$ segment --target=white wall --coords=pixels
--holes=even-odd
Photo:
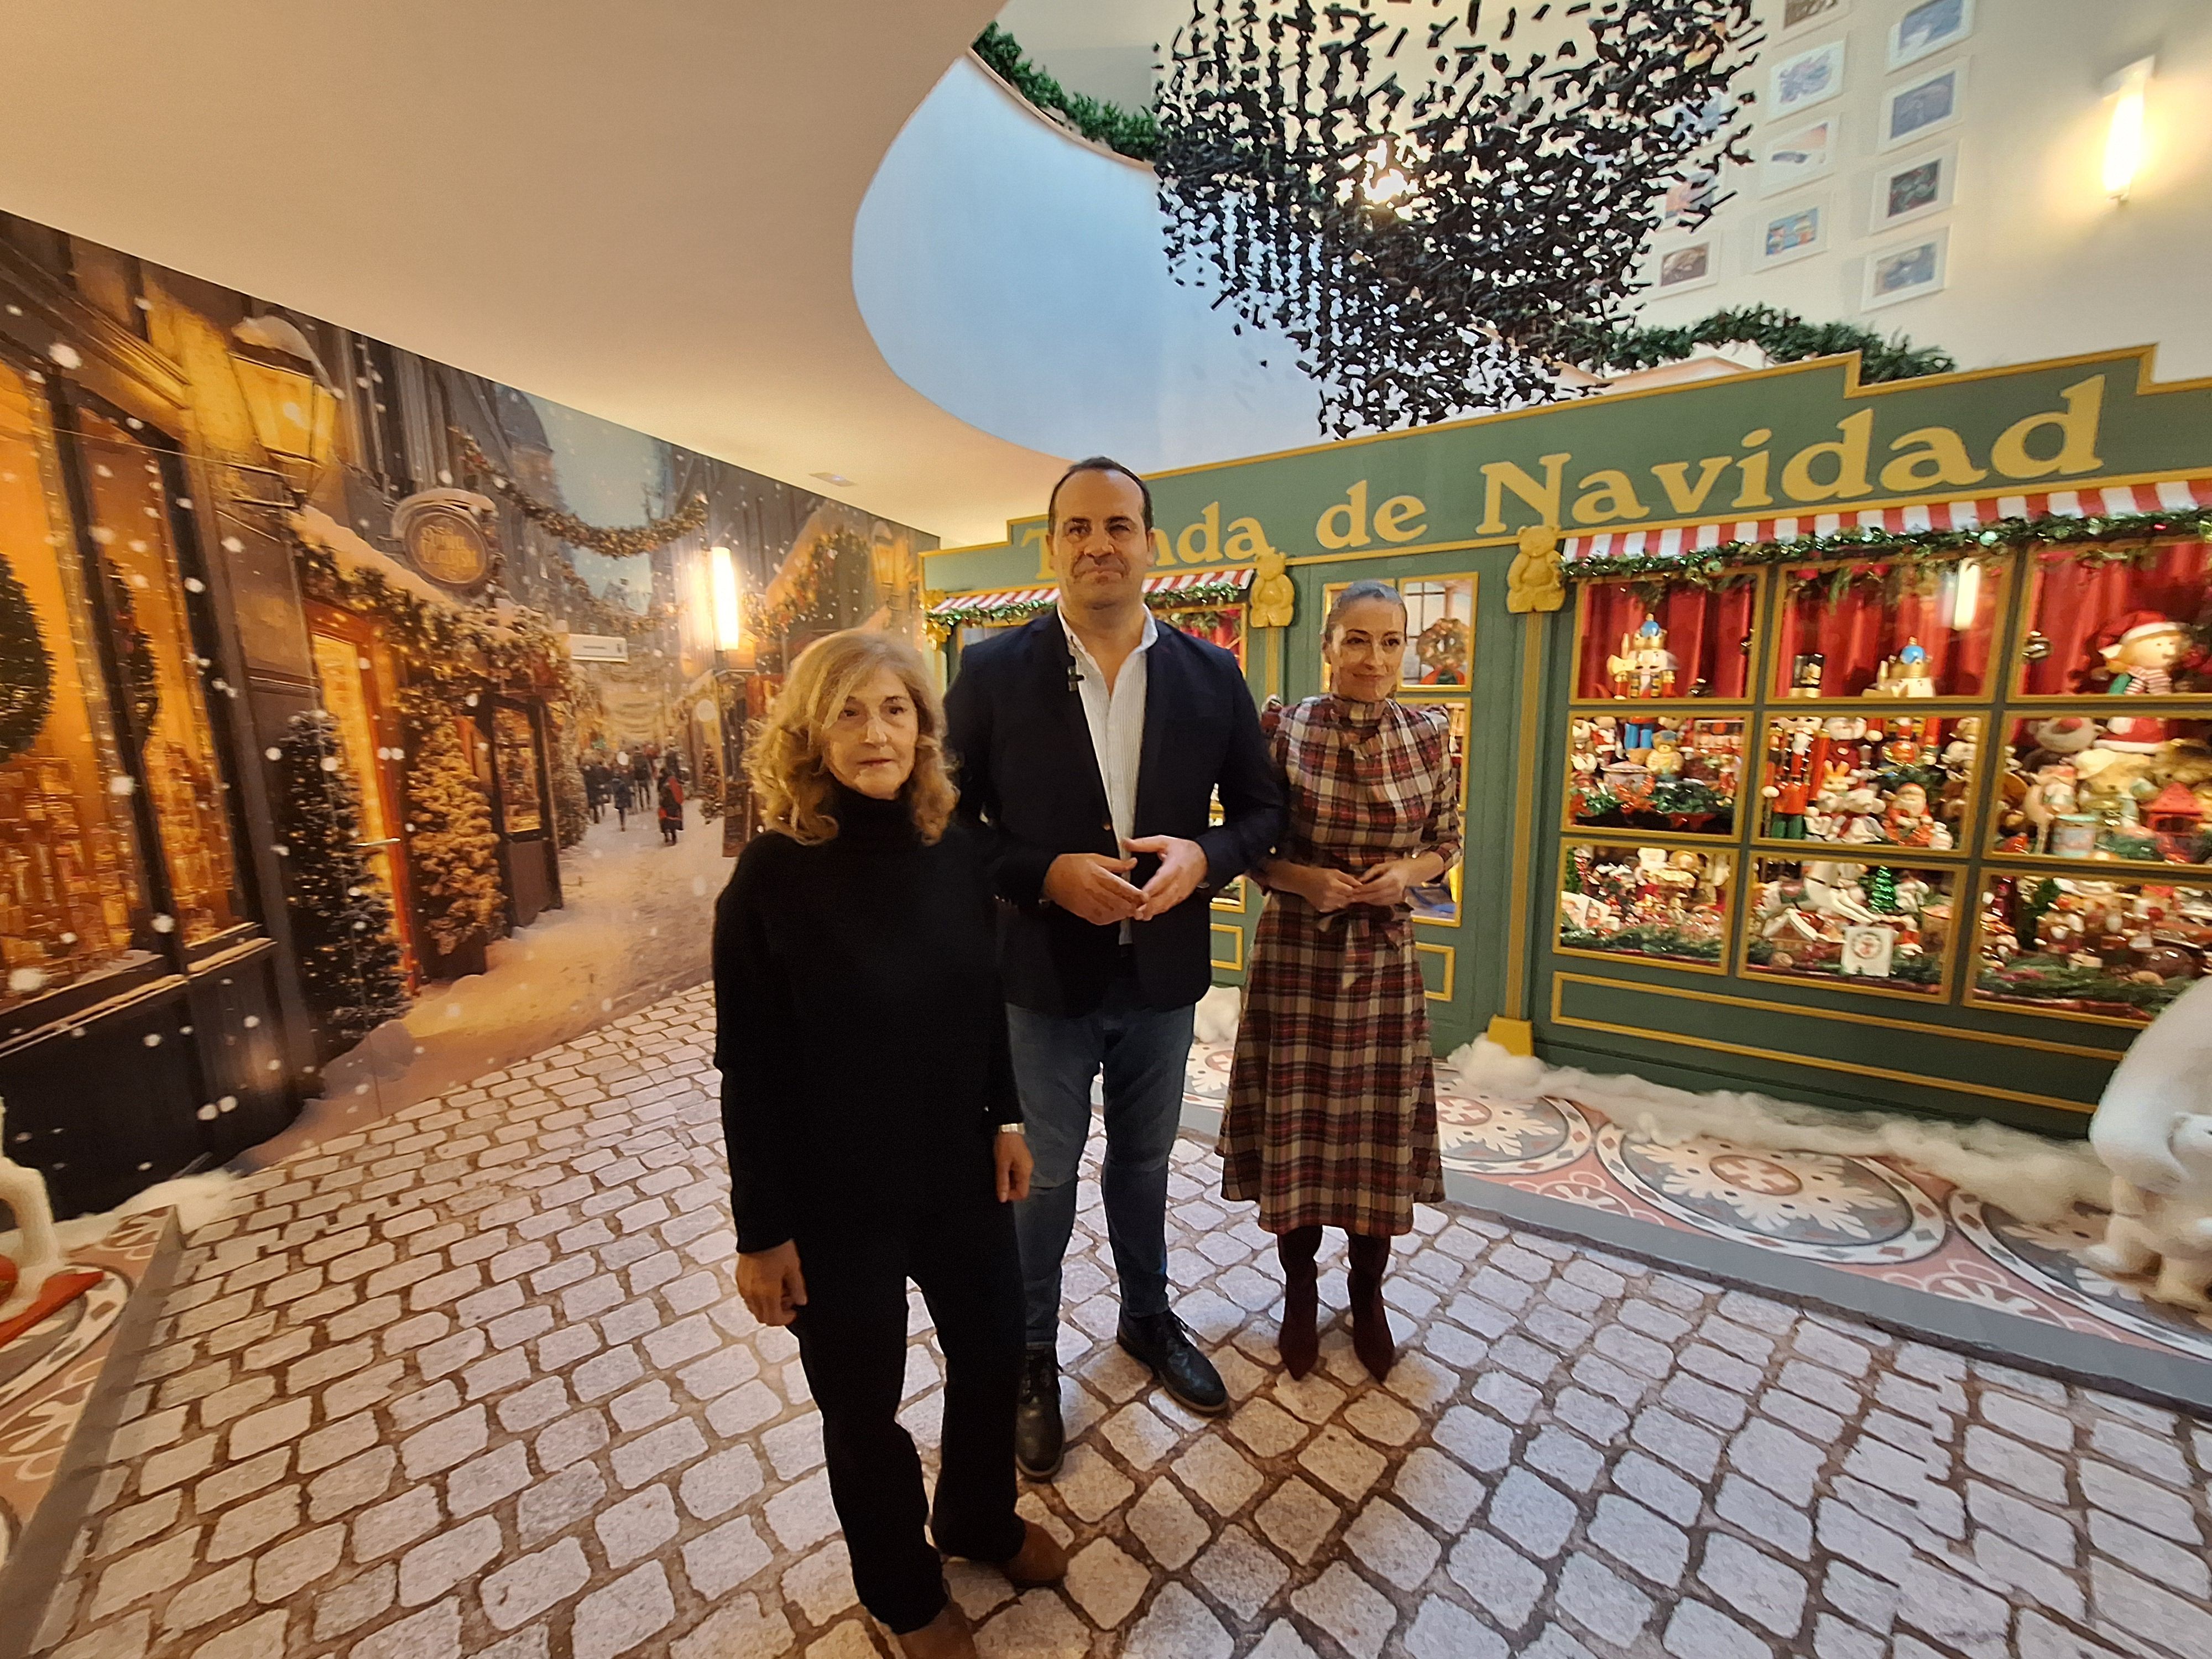
[[[1212,295],[1176,284],[1167,269],[1154,176],[1144,168],[1069,138],[964,58],[950,70],[894,142],[863,201],[854,229],[853,286],[861,314],[884,357],[903,381],[942,408],[994,435],[1063,457],[1104,452],[1142,470],[1194,465],[1318,441],[1318,396],[1285,339],[1233,331],[1231,311],[1208,308]]]
[[[1949,349],[1967,368],[2128,344],[2158,342],[2160,379],[2212,374],[2212,4],[2203,0],[1976,0],[1972,32],[1955,46],[1893,71],[1887,64],[1888,32],[1912,0],[1857,0],[1784,35],[1778,28],[1784,0],[1762,0],[1772,37],[1754,74],[1759,121],[1752,142],[1832,111],[1841,115],[1840,153],[1828,178],[1760,198],[1757,177],[1733,168],[1726,185],[1741,193],[1714,217],[1719,277],[1708,287],[1649,299],[1640,320],[1672,326],[1723,308],[1765,301],[1819,320],[1848,320]],[[2159,63],[2148,92],[2150,153],[2129,201],[2112,204],[2100,182],[2109,106],[2101,88],[2111,73],[2154,51]],[[1877,178],[1889,165],[1956,143],[1956,191],[1949,210],[1885,234],[1869,234]],[[1887,151],[1878,147],[1884,93],[1960,59],[1968,65],[1962,119],[1950,129]],[[1910,243],[1929,227],[1948,228],[1948,281],[1943,290],[1869,310],[1861,304],[1869,255]],[[1835,38],[1846,46],[1844,92],[1823,105],[1771,120],[1765,113],[1772,64]],[[1817,203],[1831,214],[1828,251],[1770,269],[1754,258],[1759,230],[1771,216]],[[1701,238],[1675,232],[1658,239],[1660,252]]]

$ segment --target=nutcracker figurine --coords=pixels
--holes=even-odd
[[[1864,695],[1870,696],[1923,698],[1937,695],[1929,666],[1929,653],[1915,638],[1910,638],[1894,658],[1885,659],[1880,665],[1875,683]]]
[[[1617,698],[1637,698],[1672,696],[1678,664],[1675,657],[1666,649],[1667,633],[1656,617],[1647,617],[1635,630],[1622,636],[1620,653],[1608,659],[1607,666]]]
[[[1811,720],[1795,720],[1780,723],[1788,734],[1784,744],[1772,757],[1771,778],[1761,792],[1770,803],[1766,833],[1771,838],[1796,840],[1805,839],[1805,817],[1816,782],[1813,750],[1817,723]]]

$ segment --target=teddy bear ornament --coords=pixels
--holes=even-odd
[[[2092,1146],[2113,1174],[2112,1207],[2103,1241],[2082,1252],[2086,1263],[2104,1274],[2144,1277],[2143,1293],[2154,1299],[2201,1312],[2212,1310],[2212,978],[2193,984],[2138,1036],[2110,1079],[2089,1130]]]

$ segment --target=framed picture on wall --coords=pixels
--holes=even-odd
[[[1799,52],[1777,62],[1771,71],[1770,112],[1778,117],[1812,107],[1843,92],[1844,82],[1845,41],[1839,38]]]
[[[1781,29],[1786,34],[1838,20],[1849,10],[1850,0],[1783,0],[1779,21]]]
[[[1762,196],[1776,195],[1827,175],[1833,167],[1839,132],[1839,118],[1832,114],[1763,139],[1759,151],[1759,192]]]
[[[1974,0],[1922,0],[1908,7],[1893,25],[1888,34],[1888,65],[1893,70],[1929,57],[1965,38],[1972,28]]]
[[[1953,204],[1957,154],[1954,143],[1905,161],[1890,163],[1876,172],[1869,225],[1870,234],[1878,234],[1945,210]]]
[[[1961,60],[1887,93],[1884,97],[1880,147],[1887,150],[1955,124],[1961,118],[1967,65]]]
[[[1717,280],[1718,263],[1718,236],[1707,236],[1681,246],[1660,251],[1657,257],[1653,288],[1656,293],[1670,294],[1705,287]]]
[[[1946,285],[1948,228],[1936,228],[1918,238],[1872,252],[1867,258],[1862,307],[1872,309],[1939,291]]]
[[[1814,200],[1769,214],[1759,226],[1753,262],[1755,268],[1770,268],[1824,252],[1828,241],[1828,216],[1825,200]]]
[[[1718,179],[1712,168],[1695,168],[1689,176],[1670,186],[1662,199],[1662,229],[1699,228],[1710,216],[1718,199]]]
[[[1431,690],[1468,690],[1471,685],[1477,576],[1471,574],[1401,579],[1395,584],[1407,612],[1407,646],[1401,684]],[[1325,628],[1328,613],[1349,582],[1324,585],[1320,614]],[[1329,690],[1329,672],[1325,660],[1322,665],[1322,690]]]

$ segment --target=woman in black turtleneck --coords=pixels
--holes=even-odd
[[[1012,1073],[995,955],[994,901],[976,848],[950,817],[956,798],[945,769],[942,710],[918,652],[891,635],[854,630],[823,639],[800,655],[747,763],[765,819],[716,906],[714,959],[723,1106],[738,1233],[739,1292],[763,1323],[792,1326],[823,1424],[828,1474],[860,1600],[915,1659],[971,1655],[974,1648],[922,1524],[945,1553],[998,1564],[1018,1589],[1057,1581],[1066,1559],[1050,1534],[1016,1516],[1013,1431],[1023,1338],[1022,1294],[1010,1201],[1025,1195],[1030,1164]],[[904,1382],[909,1278],[927,1300],[946,1362],[941,1467],[933,1511],[926,1511],[919,1459],[896,1417]]]

